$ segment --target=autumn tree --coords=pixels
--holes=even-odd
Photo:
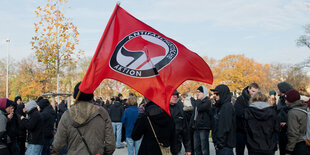
[[[6,63],[4,59],[0,59],[0,98],[5,97],[6,95]]]
[[[254,59],[247,58],[243,55],[228,55],[219,61],[219,63],[213,70],[215,76],[214,77],[214,83],[213,85],[215,86],[219,84],[224,84],[228,85],[231,91],[235,93],[240,94],[243,88],[247,86],[249,84],[253,82],[255,82],[259,84],[264,83],[261,81],[268,81],[266,75],[264,68],[268,68],[269,67],[258,63],[254,61]]]
[[[297,40],[297,45],[301,47],[306,47],[310,49],[310,24],[306,25],[304,29],[305,29],[305,34],[300,36]],[[310,67],[310,57],[308,57],[305,61],[298,65],[300,65],[300,67]]]
[[[34,24],[35,30],[35,35],[32,39],[31,44],[32,44],[32,48],[35,52],[38,62],[43,63],[47,71],[51,77],[57,77],[57,93],[59,93],[59,77],[61,69],[65,67],[68,63],[75,63],[73,60],[74,57],[79,59],[80,54],[84,54],[80,50],[76,52],[76,45],[80,42],[77,38],[79,34],[77,30],[77,27],[73,24],[71,19],[64,16],[63,11],[65,6],[66,0],[47,0],[46,6],[39,6],[35,11],[36,17],[40,20]]]
[[[53,88],[50,83],[48,83],[44,80],[47,79],[47,75],[44,71],[44,67],[39,65],[37,62],[32,60],[33,56],[29,56],[29,57],[22,60],[18,63],[16,65],[16,73],[12,75],[12,78],[10,84],[10,99],[14,99],[18,95],[22,97],[25,101],[32,99],[33,100],[42,95],[42,93],[49,91],[50,88]]]

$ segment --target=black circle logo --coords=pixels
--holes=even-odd
[[[177,56],[178,52],[177,46],[173,43],[167,39],[153,32],[145,31],[137,31],[128,35],[124,38],[118,43],[110,60],[110,66],[113,70],[125,75],[133,77],[144,78],[156,76],[160,70],[166,66]]]

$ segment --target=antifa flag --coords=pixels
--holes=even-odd
[[[169,106],[170,98],[174,91],[186,80],[194,80],[212,84],[213,80],[213,76],[209,67],[203,59],[195,53],[189,50],[181,44],[169,38],[137,19],[122,8],[117,4],[110,18],[86,73],[79,88],[81,92],[88,94],[93,93],[103,79],[110,78],[121,82],[131,87],[161,107],[169,114]]]

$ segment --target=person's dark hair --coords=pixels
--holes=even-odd
[[[120,97],[116,97],[115,100],[116,101],[120,102],[118,101],[120,101]]]
[[[260,88],[258,84],[254,82],[255,83],[251,83],[249,86],[250,89],[253,88],[259,89]]]
[[[36,102],[39,103],[41,101],[39,100],[45,99],[41,96],[39,97],[38,98]]]
[[[122,97],[124,96],[120,93],[119,92],[118,97]]]

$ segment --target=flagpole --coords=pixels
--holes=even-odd
[[[76,98],[73,105],[75,105],[77,102],[80,95],[80,90],[79,90]]]

